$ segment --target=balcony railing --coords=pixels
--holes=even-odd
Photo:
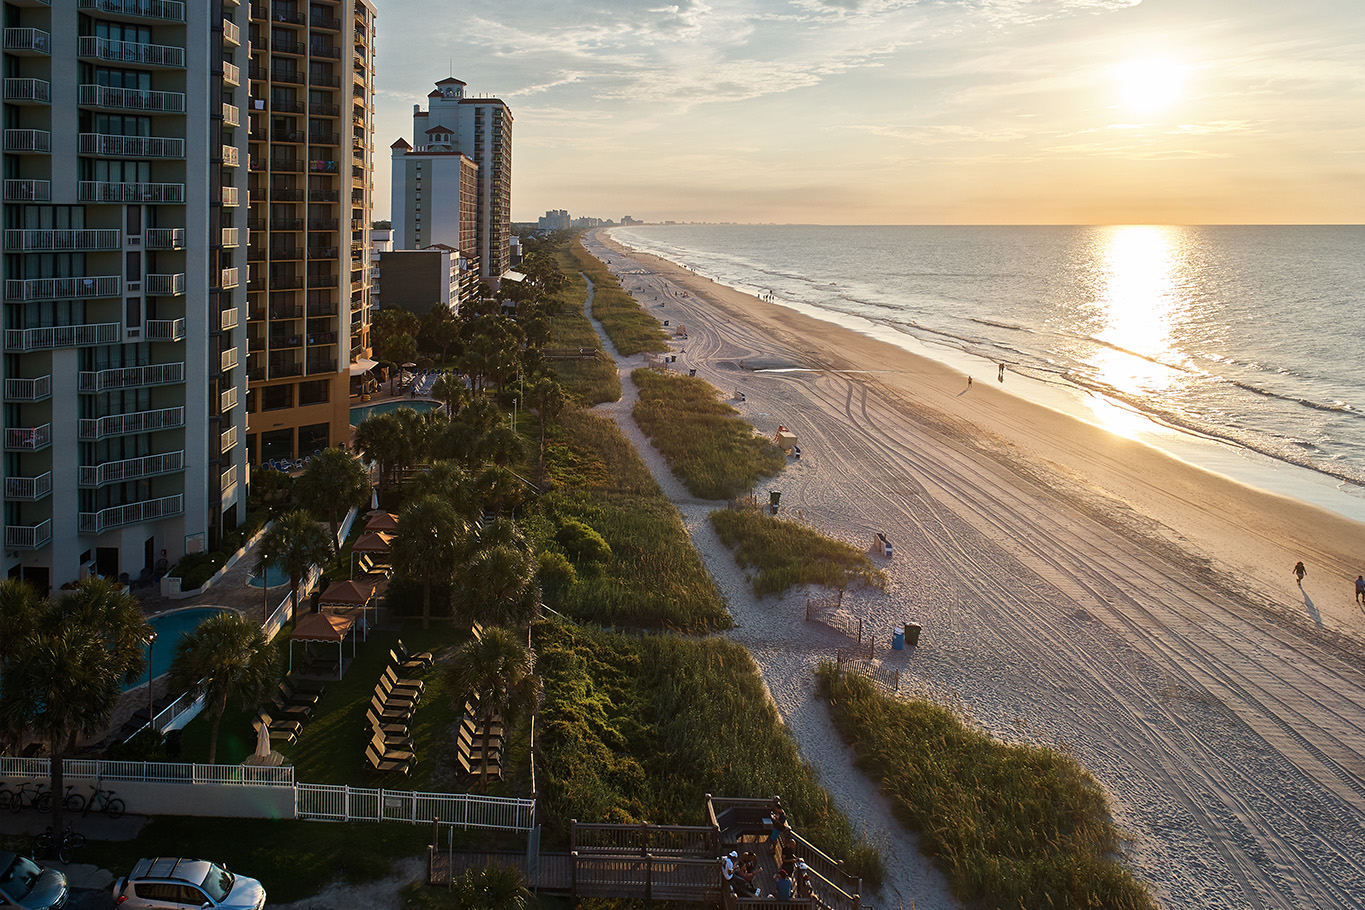
[[[144,244],[147,249],[158,250],[179,250],[185,248],[186,238],[186,232],[184,228],[147,228],[144,233]]]
[[[238,429],[235,425],[222,432],[220,436],[220,452],[225,453],[237,445],[238,441]]]
[[[220,475],[220,492],[225,495],[237,484],[238,467],[234,465]]]
[[[227,413],[237,406],[239,399],[239,394],[236,386],[233,386],[220,393],[219,400],[219,414]]]
[[[47,202],[51,200],[51,185],[49,180],[23,179],[5,179],[3,187],[4,201]]]
[[[5,129],[4,134],[4,151],[12,153],[51,153],[51,135],[50,131],[31,129]]]
[[[129,481],[181,471],[184,465],[184,450],[174,452],[108,462],[95,466],[79,466],[78,481],[79,486],[89,488],[98,488],[109,484]]]
[[[222,114],[222,118],[225,125],[235,127],[240,126],[240,111],[238,107],[229,103],[223,102],[221,106]]]
[[[79,85],[78,100],[79,105],[119,110],[131,110],[158,113],[184,113],[186,109],[186,95],[182,93],[106,87],[93,84]]]
[[[240,37],[240,28],[233,22],[227,19],[223,19],[222,24],[224,39],[236,46],[240,46],[241,42]]]
[[[141,183],[94,181],[79,181],[77,187],[77,197],[79,201],[106,203],[165,203],[178,204],[185,202],[185,185],[176,183]]]
[[[96,441],[113,437],[183,427],[185,422],[184,407],[172,407],[161,409],[106,416],[99,418],[78,420],[78,440],[83,441]]]
[[[230,289],[238,286],[238,268],[234,267],[221,270],[219,289]]]
[[[78,0],[78,8],[84,10],[95,10],[116,15],[131,16],[183,23],[185,19],[185,4],[179,0]]]
[[[31,379],[17,378],[8,378],[4,380],[4,400],[14,402],[33,402],[45,400],[51,397],[51,375]]]
[[[121,295],[121,276],[104,276],[26,279],[6,279],[4,298],[8,301],[49,300],[64,299],[114,297]]]
[[[237,187],[225,186],[221,188],[221,205],[231,207],[239,205],[239,191]]]
[[[46,520],[34,526],[5,525],[5,547],[11,549],[38,549],[49,544],[52,536],[50,520]]]
[[[236,167],[239,163],[239,150],[236,146],[228,145],[222,145],[220,153],[222,162],[224,166]]]
[[[14,53],[30,52],[51,55],[51,37],[49,32],[34,28],[5,28],[4,33],[4,51]]]
[[[4,231],[4,248],[9,251],[20,252],[72,252],[122,249],[122,233],[116,229],[86,230],[31,230],[13,229]]]
[[[240,71],[239,67],[227,61],[223,61],[223,76],[226,83],[235,87],[240,86]]]
[[[38,451],[46,448],[51,445],[51,424],[45,424],[35,427],[5,428],[5,450],[10,451]]]
[[[91,394],[105,391],[136,388],[180,383],[184,382],[184,363],[170,363],[108,369],[91,372],[87,371],[78,373],[78,390],[82,393]]]
[[[235,227],[229,228],[225,227],[220,229],[220,245],[225,248],[234,248],[239,246],[240,229]]]
[[[185,65],[185,51],[183,47],[108,39],[96,36],[79,36],[78,41],[78,56],[118,63],[183,69]]]
[[[220,372],[227,372],[238,367],[238,351],[235,347],[223,351],[220,356]]]
[[[237,308],[229,308],[221,311],[220,316],[220,330],[227,331],[236,328],[239,324],[239,314]]]
[[[146,274],[143,286],[144,293],[150,296],[183,296],[186,289],[186,273],[175,273],[173,274]]]
[[[186,335],[186,327],[184,318],[163,320],[147,320],[144,324],[143,336],[145,341],[177,342],[185,339]]]
[[[5,497],[10,500],[25,501],[36,501],[50,495],[52,486],[52,476],[50,471],[36,477],[6,477],[5,482]]]
[[[5,331],[5,348],[10,351],[19,352],[119,343],[122,326],[117,323],[45,327],[29,329],[11,329]]]
[[[50,103],[51,93],[51,87],[49,81],[33,78],[4,78],[4,100],[10,102],[23,102]]]
[[[176,495],[105,509],[95,513],[79,512],[79,533],[90,534],[98,534],[109,529],[181,514],[183,510],[183,494]]]
[[[121,158],[141,158],[180,159],[184,158],[185,140],[177,138],[128,136],[93,133],[81,133],[79,137],[79,154]]]

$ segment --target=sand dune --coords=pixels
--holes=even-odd
[[[1365,525],[1229,481],[1018,398],[902,350],[724,288],[662,260],[612,247],[613,268],[653,313],[688,328],[675,368],[691,369],[726,392],[744,391],[741,413],[764,432],[786,424],[799,434],[804,455],[772,482],[788,514],[862,547],[882,529],[896,544],[888,592],[846,599],[846,611],[877,637],[877,656],[902,671],[908,687],[952,704],[1004,738],[1062,744],[1111,792],[1136,871],[1170,908],[1330,908],[1360,906],[1365,889],[1365,681],[1359,649],[1365,622],[1349,585],[1365,562]],[[680,507],[740,626],[733,635],[751,649],[786,720],[844,808],[890,849],[893,879],[875,906],[951,907],[943,885],[850,762],[812,693],[811,667],[848,640],[827,626],[804,622],[804,595],[756,602],[704,520],[713,504],[690,500],[630,422],[627,400],[613,409]],[[925,628],[914,651],[889,651],[891,627],[912,619]],[[1311,567],[1301,590],[1289,570],[1299,558]],[[774,365],[802,367],[794,372],[760,372]],[[589,249],[610,243],[598,231]]]

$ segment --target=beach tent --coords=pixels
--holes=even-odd
[[[365,526],[365,532],[394,532],[397,528],[397,517],[391,513],[382,511],[371,516]]]
[[[309,613],[299,619],[290,638],[289,669],[292,670],[293,645],[296,641],[306,643],[312,642],[335,643],[338,649],[337,679],[342,679],[344,662],[343,655],[343,644],[346,637],[352,633],[354,624],[354,617],[323,613]],[[352,634],[353,660],[356,648],[354,636]]]
[[[334,615],[355,618],[355,614],[359,612],[362,635],[367,639],[368,627],[368,612],[376,587],[373,583],[349,581],[331,583],[319,598],[319,608]]]
[[[393,535],[386,533],[373,531],[361,535],[351,547],[351,575],[354,576],[355,558],[357,554],[366,554],[374,556],[386,556],[390,553]]]

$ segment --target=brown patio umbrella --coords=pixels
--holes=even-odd
[[[391,532],[397,530],[397,517],[391,513],[382,511],[369,518],[365,526],[366,532]]]
[[[352,546],[352,552],[359,553],[386,554],[390,552],[393,535],[381,532],[370,532],[360,536]]]

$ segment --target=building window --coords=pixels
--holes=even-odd
[[[326,403],[329,399],[329,382],[325,380],[316,380],[300,383],[298,401],[300,406]]]
[[[299,451],[310,455],[321,451],[329,447],[329,424],[324,423],[299,427]]]
[[[294,387],[291,383],[274,386],[267,386],[260,390],[262,398],[262,410],[266,411],[290,408],[293,406],[293,391]]]
[[[261,434],[261,445],[260,458],[263,464],[275,459],[293,459],[294,455],[293,438],[294,432],[292,427],[268,432]]]

